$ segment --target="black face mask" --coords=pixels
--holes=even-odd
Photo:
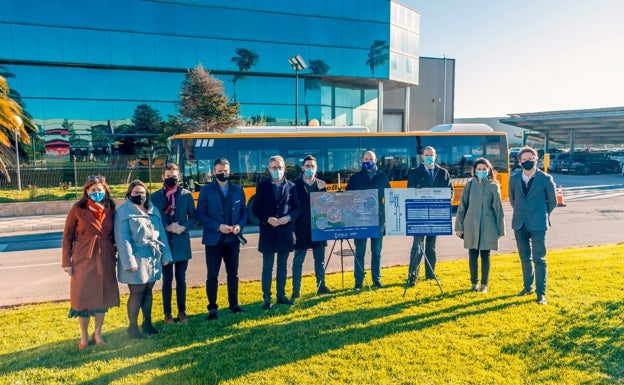
[[[222,174],[215,174],[216,179],[219,181],[224,182],[228,180],[229,179],[229,175],[224,173],[220,173]]]
[[[531,160],[528,160],[523,162],[522,161],[521,165],[523,169],[528,171],[533,169],[535,165],[535,162]]]
[[[174,177],[169,177],[171,178],[166,178],[164,179],[164,183],[167,187],[171,188],[177,185],[178,179]]]
[[[138,205],[144,205],[146,201],[146,196],[142,195],[137,195],[133,196],[130,196],[129,199],[130,200],[135,204]]]

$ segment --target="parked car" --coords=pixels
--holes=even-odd
[[[567,152],[562,152],[560,153],[551,155],[550,159],[549,168],[549,173],[554,173],[561,172],[560,169],[562,167],[563,161],[569,158],[570,154]]]
[[[601,152],[588,152],[586,153],[577,153],[558,163],[558,169],[563,173],[579,173],[585,175],[593,173],[616,173],[620,172],[620,162],[609,158],[608,154]]]

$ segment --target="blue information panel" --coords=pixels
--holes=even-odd
[[[333,193],[325,192],[312,192],[310,195],[312,227],[312,241],[344,239],[379,238],[379,213],[378,190],[372,189],[370,190],[353,190]]]
[[[386,235],[452,235],[451,189],[446,188],[426,188],[420,189],[406,188],[404,189],[385,189]]]

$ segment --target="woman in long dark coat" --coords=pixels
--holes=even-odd
[[[67,216],[62,241],[62,269],[71,276],[70,287],[70,296],[71,308],[68,317],[78,317],[81,335],[78,347],[82,350],[90,344],[88,330],[90,317],[94,317],[95,327],[91,340],[98,345],[104,344],[102,329],[105,313],[110,307],[119,306],[119,293],[116,275],[116,250],[113,232],[113,225],[115,205],[110,196],[109,189],[103,176],[90,176],[83,187],[81,199],[71,208]]]

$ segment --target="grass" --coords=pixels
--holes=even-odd
[[[0,310],[3,332],[0,342],[0,383],[7,384],[413,384],[624,384],[624,287],[624,245],[550,251],[548,258],[549,268],[548,306],[536,305],[534,296],[516,297],[515,293],[521,289],[521,271],[517,255],[493,256],[489,294],[469,292],[467,261],[441,262],[437,267],[445,293],[441,294],[434,281],[420,282],[403,296],[406,267],[396,267],[383,270],[385,288],[354,293],[352,273],[345,273],[345,290],[341,290],[341,274],[328,276],[328,285],[335,289],[335,294],[314,297],[314,277],[304,277],[303,296],[293,307],[278,305],[269,312],[262,311],[260,284],[256,282],[240,284],[241,303],[247,313],[235,315],[228,312],[225,286],[220,287],[219,298],[221,309],[217,320],[206,322],[206,301],[204,288],[191,288],[188,293],[189,324],[163,325],[160,292],[154,298],[154,315],[162,334],[137,341],[126,339],[125,295],[121,307],[110,310],[105,321],[104,334],[107,344],[78,351],[78,322],[66,317],[69,305],[65,302],[30,305]]]

